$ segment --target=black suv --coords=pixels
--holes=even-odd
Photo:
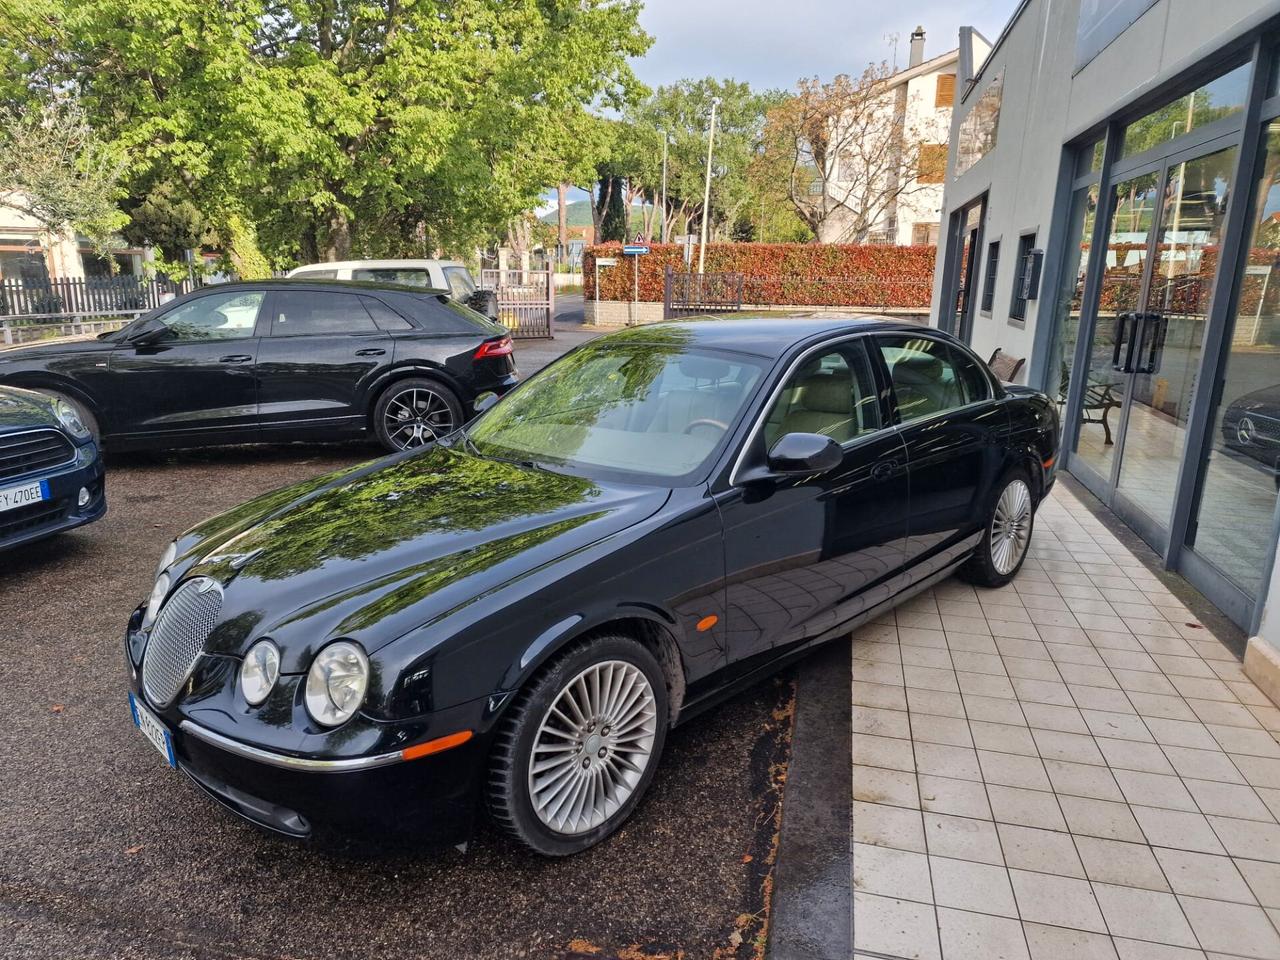
[[[113,449],[170,448],[218,444],[375,437],[391,451],[421,445],[453,430],[470,416],[476,396],[486,391],[503,394],[518,382],[511,340],[505,328],[449,298],[448,292],[374,283],[278,280],[208,286],[170,302],[117,331],[99,336],[0,349],[0,383],[39,390],[73,404],[84,422]]]

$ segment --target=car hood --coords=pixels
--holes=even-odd
[[[427,451],[368,464],[276,492],[198,526],[178,541],[184,576],[207,575],[223,585],[223,607],[205,649],[239,656],[257,639],[268,635],[281,647],[283,672],[303,672],[317,649],[338,636],[358,640],[370,654],[398,637],[539,568],[653,515],[671,494],[667,488],[611,484],[480,457],[459,448],[439,445]]]
[[[36,427],[57,426],[57,422],[47,398],[35,392],[9,387],[0,387],[0,434]]]
[[[112,349],[119,345],[111,341],[98,340],[94,334],[84,334],[50,339],[24,344],[0,345],[0,362],[64,355]]]
[[[1254,411],[1268,414],[1274,416],[1280,415],[1280,384],[1266,387],[1243,395],[1235,400],[1230,406],[1236,410]]]

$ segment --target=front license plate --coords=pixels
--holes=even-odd
[[[19,486],[9,487],[0,489],[0,512],[18,508],[50,499],[49,485],[47,480],[41,480]]]
[[[134,722],[144,735],[161,754],[169,765],[176,769],[177,766],[170,733],[160,721],[130,693],[129,702]]]

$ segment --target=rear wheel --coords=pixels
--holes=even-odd
[[[388,450],[398,451],[430,444],[461,426],[463,421],[462,405],[455,393],[440,382],[426,378],[410,378],[392,383],[380,397],[374,411],[374,426],[378,439]]]
[[[1010,470],[996,486],[994,501],[989,509],[983,537],[974,553],[960,571],[964,579],[976,584],[994,588],[1007,584],[1016,576],[1026,558],[1034,527],[1035,504],[1027,474],[1022,470]]]
[[[544,856],[566,856],[589,848],[614,832],[630,815],[650,785],[664,745],[667,722],[667,696],[663,671],[651,652],[640,642],[622,635],[599,636],[568,651],[527,685],[509,710],[496,739],[487,788],[487,806],[495,822],[512,837]]]
[[[61,400],[75,409],[85,427],[90,431],[95,442],[100,442],[100,429],[97,419],[84,403],[69,395],[56,391],[37,387],[35,391],[55,400]]]

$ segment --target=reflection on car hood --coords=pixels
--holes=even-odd
[[[57,355],[101,349],[110,349],[115,345],[108,341],[99,341],[94,334],[84,334],[9,345],[0,345],[0,360],[24,359],[29,356]]]
[[[339,636],[357,639],[371,652],[401,635],[531,571],[651,516],[670,495],[666,488],[610,484],[474,456],[461,449],[439,446],[425,452],[362,466],[271,494],[196,527],[181,543],[183,556],[200,558],[188,573],[210,575],[224,584],[222,623],[210,638],[209,652],[242,653],[253,640],[269,635],[281,646],[286,673],[303,670],[320,644]]]
[[[8,387],[0,387],[0,434],[38,427],[57,426],[57,421],[52,413],[49,401],[41,395],[31,391]]]

